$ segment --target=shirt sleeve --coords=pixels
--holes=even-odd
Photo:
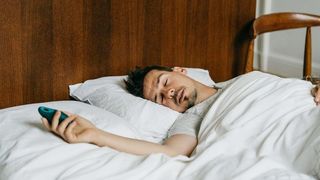
[[[180,115],[169,130],[168,135],[168,137],[170,137],[177,134],[183,134],[192,136],[197,137],[198,131],[202,118],[198,115],[191,113],[185,113]]]

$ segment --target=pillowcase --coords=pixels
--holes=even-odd
[[[152,142],[162,142],[166,137],[169,129],[180,114],[180,113],[163,106],[139,97],[134,96],[127,91],[123,80],[127,78],[127,76],[109,76],[96,79],[84,81],[86,82],[68,86],[69,88],[70,96],[78,100],[83,101],[111,112],[119,116],[128,121],[133,126],[140,131],[140,133]],[[195,68],[186,68],[188,76],[200,82],[209,86],[213,86],[215,83],[210,77],[209,73],[207,70]]]

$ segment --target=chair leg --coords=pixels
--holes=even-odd
[[[312,54],[311,39],[311,27],[307,27],[306,34],[305,44],[304,61],[304,65],[303,74],[304,78],[309,77],[307,76],[311,77],[312,65],[311,58]]]
[[[253,71],[253,64],[254,56],[253,58],[254,54],[254,40],[253,38],[250,42],[248,49],[247,57],[246,62],[245,73],[247,73]]]

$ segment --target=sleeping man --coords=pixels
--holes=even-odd
[[[69,113],[69,117],[59,124],[58,122],[61,112],[57,111],[50,125],[45,118],[41,119],[46,128],[64,139],[67,143],[91,143],[100,146],[106,146],[122,152],[124,152],[141,155],[145,155],[153,153],[163,153],[172,156],[181,155],[190,156],[198,143],[197,136],[202,119],[209,109],[209,108],[225,88],[230,84],[236,80],[236,78],[223,83],[219,83],[213,87],[207,86],[186,76],[186,71],[182,68],[171,68],[159,66],[149,66],[142,69],[138,68],[130,73],[127,80],[125,81],[129,92],[135,95],[165,106],[182,113],[177,119],[169,131],[167,139],[161,144],[119,136],[108,132],[103,131],[97,128],[89,121],[82,117]],[[314,101],[318,106],[320,103],[320,95],[319,84],[310,91],[314,97]]]

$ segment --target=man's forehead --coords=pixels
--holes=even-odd
[[[144,79],[143,86],[143,93],[145,98],[149,99],[151,95],[152,91],[154,85],[157,80],[157,78],[160,72],[159,70],[150,70],[152,71],[148,72]]]
[[[145,77],[143,85],[143,94],[145,98],[152,100],[153,92],[154,91],[157,84],[158,78],[161,74],[168,72],[168,71],[155,70],[151,70],[150,73],[149,71]]]

